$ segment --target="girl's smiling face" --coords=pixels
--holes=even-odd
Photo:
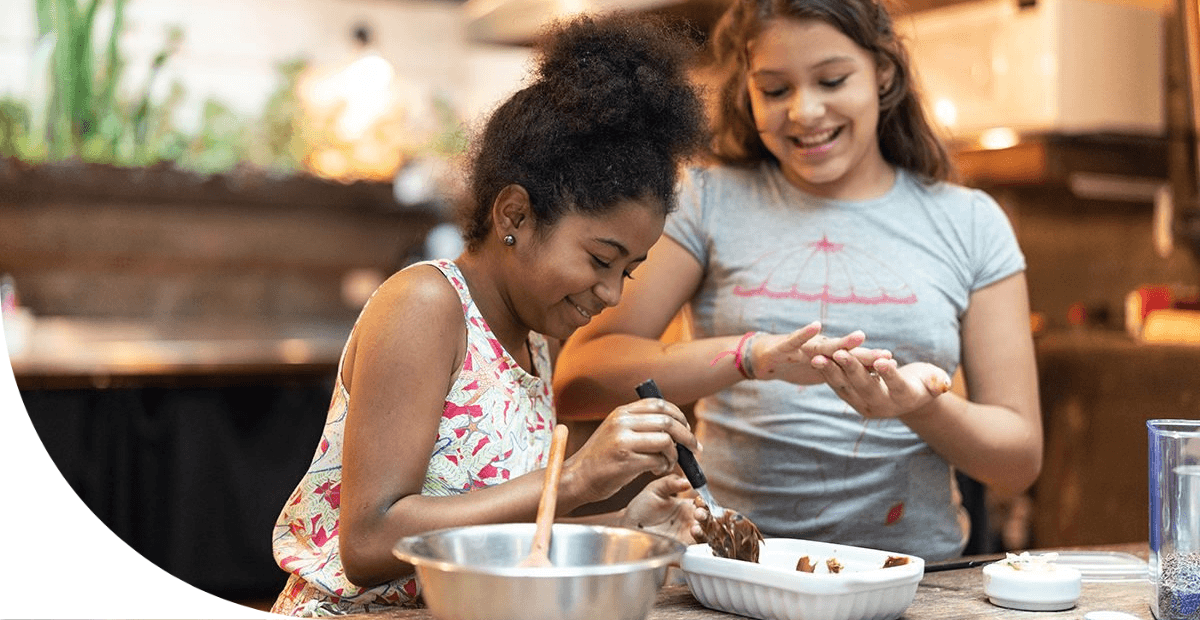
[[[748,60],[747,85],[756,127],[765,146],[779,160],[783,174],[790,183],[810,193],[828,198],[863,199],[880,195],[893,185],[894,173],[881,154],[876,134],[879,116],[879,95],[885,76],[870,53],[834,27],[822,20],[775,19],[747,46]]]
[[[523,305],[515,310],[530,328],[563,340],[604,309],[617,304],[622,294],[624,281],[643,260],[661,233],[664,223],[663,208],[649,201],[627,200],[602,216],[589,216],[573,213],[563,216],[548,235],[529,249],[523,281]]]

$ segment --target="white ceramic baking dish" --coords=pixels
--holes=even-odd
[[[919,557],[866,548],[797,539],[769,538],[762,543],[759,564],[715,557],[706,543],[688,547],[681,561],[681,568],[689,588],[700,603],[709,608],[764,620],[888,620],[899,617],[911,604],[924,571],[924,561]],[[817,569],[810,573],[795,570],[801,556],[808,556]],[[884,562],[891,556],[908,558],[906,564],[882,569]],[[844,567],[837,573],[829,573],[825,562],[832,557]]]

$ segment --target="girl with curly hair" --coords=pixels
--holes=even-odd
[[[449,527],[535,520],[555,414],[550,376],[557,343],[620,300],[625,283],[659,237],[674,199],[679,164],[703,143],[703,108],[684,70],[692,51],[689,39],[656,21],[617,14],[580,18],[558,26],[543,43],[535,79],[494,110],[472,152],[469,202],[463,212],[466,249],[457,259],[422,262],[399,271],[378,288],[362,310],[344,350],[325,427],[311,465],[280,514],[272,537],[275,559],[290,576],[272,611],[290,616],[358,613],[419,600],[413,567],[392,556],[393,544],[403,536]],[[694,521],[692,504],[675,496],[688,488],[687,480],[673,474],[677,444],[699,448],[679,408],[656,398],[616,405],[598,430],[563,463],[556,514],[608,497],[645,471],[662,476],[618,512],[587,517],[590,522],[645,527],[686,538]]]

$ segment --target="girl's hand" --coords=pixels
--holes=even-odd
[[[837,351],[843,351],[864,365],[869,365],[880,359],[891,359],[891,353],[886,350],[861,348],[866,338],[862,331],[856,331],[839,338],[833,338],[820,335],[822,325],[815,321],[787,335],[761,333],[750,340],[747,355],[756,379],[763,380],[777,379],[800,385],[810,385],[824,382],[825,378],[812,363],[818,357],[829,357]]]
[[[624,405],[612,411],[579,449],[564,462],[561,484],[580,505],[608,498],[645,471],[661,476],[675,469],[677,455],[675,444],[679,443],[696,452],[700,446],[691,431],[686,417],[678,407],[662,399],[648,398]]]
[[[942,369],[926,362],[913,362],[900,367],[894,359],[879,359],[867,367],[858,359],[844,351],[838,351],[829,356],[818,356],[813,359],[813,367],[820,371],[827,382],[840,397],[866,418],[891,418],[900,417],[924,406],[949,390],[951,385],[950,376]]]
[[[681,495],[692,488],[686,478],[676,473],[652,480],[640,493],[631,500],[624,512],[621,524],[626,527],[650,531],[675,538],[686,544],[692,544],[696,541],[693,534],[697,525],[697,514],[701,509],[696,507],[692,499]]]

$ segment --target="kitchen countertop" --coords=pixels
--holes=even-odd
[[[21,340],[9,358],[19,388],[109,387],[116,385],[142,385],[159,381],[208,381],[333,373],[352,325],[348,324],[281,322],[210,322],[155,324],[147,322],[56,317],[36,317],[18,336]],[[11,340],[13,326],[9,324],[5,340]]]
[[[149,321],[71,317],[14,317],[5,315],[6,339],[14,350],[9,359],[19,388],[108,387],[115,385],[142,385],[166,379],[173,381],[216,381],[269,376],[332,374],[352,326],[352,318],[344,322],[321,322],[249,320],[237,321]],[[1149,344],[1133,339],[1123,332],[1104,330],[1063,330],[1040,335],[1036,341],[1040,361],[1064,358],[1110,359],[1114,353],[1144,369],[1151,362],[1190,360],[1200,357],[1200,346]]]
[[[1079,618],[1091,611],[1120,611],[1148,620],[1152,619],[1149,603],[1151,588],[1147,580],[1120,582],[1088,582],[1083,584],[1080,598],[1074,609],[1058,612],[1029,612],[1007,609],[992,605],[984,595],[982,567],[927,573],[920,583],[913,601],[901,618],[908,620],[980,620],[1026,618],[1030,619]],[[728,620],[742,617],[705,608],[694,598],[686,585],[672,582],[660,590],[656,604],[646,620]],[[427,609],[396,609],[373,613],[347,616],[355,620],[433,620]],[[1125,544],[1082,547],[1077,549],[1131,553],[1145,560],[1149,554],[1146,543]]]
[[[1038,354],[1073,355],[1081,354],[1086,355],[1110,353],[1131,353],[1159,357],[1193,357],[1200,356],[1200,346],[1186,342],[1149,342],[1136,338],[1121,330],[1080,327],[1076,328],[1052,330],[1035,335],[1034,341]]]

